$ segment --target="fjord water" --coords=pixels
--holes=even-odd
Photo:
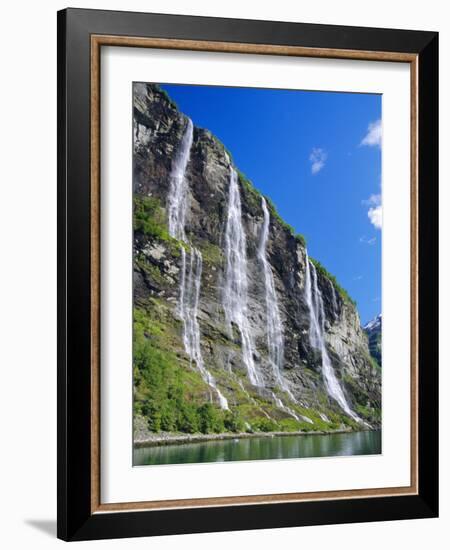
[[[215,462],[253,460],[283,459],[362,455],[372,455],[381,453],[381,431],[362,431],[346,433],[321,435],[289,435],[269,437],[241,438],[225,440],[217,440],[177,445],[135,448],[133,466]]]

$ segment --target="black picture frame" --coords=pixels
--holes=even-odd
[[[438,33],[430,32],[198,17],[79,9],[67,9],[58,12],[58,430],[58,537],[65,540],[78,540],[253,529],[436,517],[438,513],[438,77]],[[107,35],[276,45],[360,51],[397,52],[416,54],[418,63],[418,356],[418,493],[414,495],[385,497],[202,507],[93,513],[91,503],[93,479],[91,453],[91,301],[91,194],[90,136],[91,122],[91,35]]]

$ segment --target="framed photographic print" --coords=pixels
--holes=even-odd
[[[438,514],[437,271],[438,33],[74,9],[58,12],[58,202],[59,208],[58,537],[75,540],[431,517]]]

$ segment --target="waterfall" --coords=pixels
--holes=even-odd
[[[228,402],[218,388],[214,378],[209,371],[205,367],[201,351],[200,340],[200,330],[198,320],[198,309],[201,285],[202,265],[202,254],[195,248],[191,246],[189,258],[189,268],[187,280],[183,291],[182,316],[184,327],[184,332],[183,339],[185,348],[191,360],[195,362],[205,382],[214,389],[218,397],[220,405],[222,409],[228,409]]]
[[[185,227],[187,196],[187,185],[185,175],[190,156],[190,152],[193,140],[193,126],[192,121],[188,119],[187,126],[181,141],[180,147],[173,160],[170,178],[170,185],[168,197],[168,216],[169,234],[176,239],[186,242]]]
[[[338,319],[338,307],[336,294],[336,290],[334,284],[328,279],[327,279],[329,283],[331,289],[332,305],[333,311],[333,315],[335,319]]]
[[[315,267],[306,255],[305,295],[310,314],[310,327],[309,334],[311,345],[315,348],[321,350],[322,360],[322,371],[328,393],[332,398],[336,400],[345,413],[356,421],[361,422],[361,419],[353,412],[348,404],[338,380],[336,376],[327,351],[324,339],[324,329],[325,317],[323,303],[323,299],[317,283],[317,273]]]
[[[283,327],[277,298],[272,270],[270,263],[267,258],[267,245],[269,234],[270,216],[266,201],[263,196],[261,203],[264,216],[258,253],[263,269],[265,288],[266,313],[267,317],[267,343],[269,354],[269,361],[272,367],[277,384],[283,391],[287,393],[292,402],[297,403],[297,401],[290,390],[282,372],[284,355],[284,346]],[[293,410],[286,405],[272,391],[272,396],[277,406],[298,420],[302,420]]]
[[[258,257],[263,268],[264,283],[265,289],[266,315],[266,325],[267,344],[269,355],[269,361],[273,371],[276,383],[280,388],[288,394],[291,400],[296,402],[283,376],[282,372],[284,353],[284,344],[283,329],[272,269],[270,263],[267,258],[267,245],[269,236],[270,216],[265,198],[261,196],[261,204],[263,212],[263,222],[261,232],[260,242],[258,250]],[[296,419],[300,421],[300,417],[292,409],[285,405],[279,397],[272,391],[272,397],[278,407],[283,410]]]
[[[198,321],[198,309],[201,285],[202,265],[202,256],[200,251],[188,243],[185,231],[187,196],[186,170],[188,165],[193,138],[193,124],[189,118],[186,129],[181,142],[180,148],[174,159],[170,176],[170,185],[168,197],[168,222],[170,235],[188,245],[190,251],[187,255],[185,247],[181,245],[181,270],[179,296],[177,312],[183,323],[183,344],[191,362],[194,361],[203,379],[216,392],[221,409],[228,409],[228,402],[218,388],[214,378],[205,366],[201,350],[200,339],[200,329]]]
[[[242,381],[238,379],[238,378],[235,374],[235,379],[237,380],[240,387],[243,392],[252,404],[260,410],[264,416],[270,420],[272,420],[272,419],[268,413],[263,409],[261,405],[259,405],[255,399],[251,396],[245,388]]]
[[[223,293],[223,305],[226,321],[230,335],[232,335],[232,322],[238,327],[241,336],[242,356],[251,384],[258,386],[264,386],[264,381],[255,364],[254,355],[255,350],[248,317],[246,238],[242,222],[242,215],[240,195],[236,171],[230,166],[230,177],[228,207],[225,235],[225,254],[226,260],[225,277]]]
[[[291,408],[284,404],[280,398],[272,391],[271,394],[274,401],[278,408],[284,411],[291,416],[297,420],[300,421],[308,417],[301,417]],[[307,418],[307,422],[311,423],[313,422],[308,419]]]
[[[265,288],[266,316],[267,322],[267,343],[269,355],[269,361],[272,367],[277,384],[283,389],[287,386],[282,374],[282,369],[284,350],[283,328],[275,288],[274,279],[271,266],[267,258],[267,245],[269,234],[270,215],[264,197],[262,197],[263,220],[258,256],[263,268],[263,272]]]

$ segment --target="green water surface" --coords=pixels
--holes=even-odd
[[[381,431],[364,431],[347,433],[320,435],[291,435],[267,437],[239,438],[228,440],[219,440],[171,445],[134,448],[134,466],[149,465],[195,463],[254,460],[320,457],[381,454]]]

